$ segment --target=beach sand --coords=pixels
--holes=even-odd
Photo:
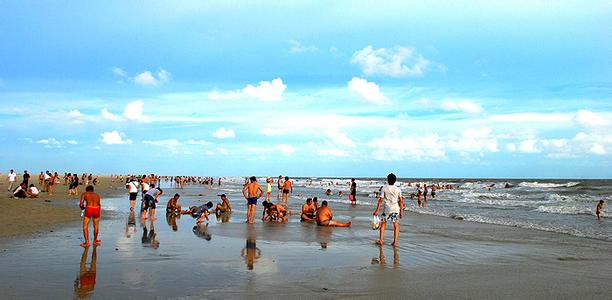
[[[95,286],[83,285],[82,278],[86,278],[79,268],[84,249],[78,246],[82,239],[80,224],[68,222],[57,230],[33,238],[27,235],[12,239],[0,239],[0,287],[8,298],[33,298],[43,295],[47,298],[90,297],[97,298],[285,298],[443,298],[447,299],[486,298],[525,298],[610,299],[608,284],[612,281],[612,255],[609,241],[582,238],[556,233],[469,222],[439,217],[409,213],[402,221],[399,245],[396,249],[386,243],[382,248],[373,244],[378,234],[370,228],[371,207],[352,207],[338,203],[329,204],[339,220],[353,220],[352,228],[324,228],[308,223],[300,223],[295,216],[286,224],[257,223],[251,226],[244,223],[246,212],[237,186],[225,185],[221,188],[186,187],[179,202],[184,206],[218,200],[217,194],[228,193],[235,210],[229,218],[212,218],[208,226],[203,225],[194,232],[195,220],[189,216],[167,220],[160,209],[157,221],[142,221],[128,213],[126,195],[112,196],[124,192],[113,187],[103,200],[103,217],[101,225],[102,246],[97,248],[97,266]],[[163,208],[167,199],[178,190],[168,188],[158,204]],[[92,248],[87,250],[86,268],[90,267]],[[296,211],[301,203],[293,201],[289,206]],[[73,212],[78,217],[78,207]]]

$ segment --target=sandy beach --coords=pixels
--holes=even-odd
[[[440,217],[410,213],[403,219],[399,245],[396,249],[387,244],[380,247],[375,245],[376,232],[370,229],[371,207],[353,206],[331,203],[337,220],[353,220],[352,228],[325,228],[302,222],[295,216],[283,225],[257,222],[253,225],[244,224],[246,213],[243,200],[239,195],[240,186],[229,184],[218,187],[188,186],[182,191],[168,187],[158,206],[164,207],[168,198],[178,191],[182,196],[180,202],[184,206],[217,201],[219,193],[227,193],[235,211],[225,218],[212,218],[208,225],[198,226],[190,215],[168,220],[159,210],[157,221],[142,220],[130,214],[126,196],[121,188],[113,185],[105,178],[97,188],[103,196],[103,215],[101,225],[102,245],[98,247],[94,287],[77,284],[84,275],[79,271],[84,251],[87,255],[85,267],[90,269],[92,251],[78,246],[82,239],[77,198],[67,198],[60,188],[51,203],[44,202],[45,195],[36,200],[3,199],[2,201],[32,201],[19,204],[26,213],[29,208],[47,212],[48,219],[34,220],[35,224],[29,227],[15,225],[0,238],[0,268],[4,270],[0,286],[8,298],[31,298],[44,293],[49,298],[85,297],[102,298],[120,297],[137,298],[282,298],[389,298],[534,298],[605,299],[610,297],[606,284],[612,280],[610,242],[549,232],[469,222]],[[296,198],[290,204],[291,210],[297,210],[300,204]],[[28,223],[27,219],[18,214],[14,222]],[[3,227],[7,227],[8,219],[3,219]]]

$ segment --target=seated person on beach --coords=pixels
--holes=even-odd
[[[39,191],[37,187],[32,184],[31,183],[28,189],[28,192],[27,192],[30,198],[37,198],[38,194],[39,196]]]
[[[93,217],[94,233],[94,245],[98,245],[102,242],[98,238],[98,234],[101,208],[100,205],[100,198],[98,194],[94,193],[94,187],[90,185],[86,187],[86,192],[81,195],[81,199],[79,205],[84,212],[83,227],[83,231],[85,242],[80,245],[86,247],[90,245],[89,241],[88,228],[89,222]]]
[[[217,214],[225,213],[233,211],[232,210],[232,208],[225,194],[220,195],[222,202],[217,204],[215,212]]]
[[[350,227],[352,223],[352,222],[343,223],[332,220],[333,216],[332,211],[328,208],[327,204],[328,205],[327,201],[322,201],[321,207],[317,210],[315,218],[314,218],[318,225],[321,226],[345,227]]]
[[[181,206],[177,203],[180,197],[180,196],[177,192],[173,197],[169,199],[167,204],[166,211],[167,214],[171,214],[180,213],[181,211]]]
[[[600,219],[601,221],[601,215],[603,210],[604,204],[604,200],[600,200],[596,207],[596,214],[598,222]]]
[[[286,222],[287,220],[286,216],[287,212],[285,208],[281,205],[273,204],[270,202],[265,201],[267,202],[263,202],[264,210],[264,214],[262,218],[262,221],[278,222]]]
[[[314,212],[316,215],[316,211],[319,209],[318,198],[319,197],[313,197],[313,200]]]
[[[28,195],[26,189],[27,187],[25,183],[21,183],[13,192],[13,197],[16,198],[26,198]]]
[[[304,222],[313,222],[314,220],[316,210],[313,203],[311,198],[307,198],[306,203],[302,205],[301,217],[301,221]]]

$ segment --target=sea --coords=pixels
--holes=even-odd
[[[406,210],[419,214],[435,215],[470,222],[486,223],[562,233],[575,236],[606,240],[612,240],[612,228],[608,223],[612,210],[609,205],[612,198],[612,180],[557,180],[535,179],[428,179],[402,178],[396,183],[402,190],[407,205]],[[316,196],[321,200],[326,200],[331,203],[350,203],[348,197],[350,178],[312,178],[293,178],[295,189],[292,197],[303,200]],[[377,201],[375,193],[386,183],[384,178],[357,178],[357,205],[375,207]],[[426,185],[452,186],[452,189],[439,189],[435,198],[428,197],[426,208],[418,208],[416,199],[411,201],[409,195],[416,192],[416,184]],[[595,208],[600,199],[605,201],[602,220],[598,222],[595,215]],[[237,183],[244,182],[244,178],[229,178],[229,182]],[[331,189],[332,196],[326,196],[326,189]],[[265,177],[257,180],[265,185]],[[276,191],[275,183],[272,190]]]

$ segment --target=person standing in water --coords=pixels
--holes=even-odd
[[[257,201],[263,194],[263,190],[259,184],[258,184],[255,176],[250,177],[250,182],[245,185],[242,190],[244,196],[247,201],[247,223],[252,224],[254,223],[254,218]]]
[[[281,201],[282,193],[283,188],[282,175],[279,175],[277,182],[278,192],[277,197],[277,201],[279,202]]]
[[[98,194],[94,193],[94,187],[90,185],[86,187],[86,192],[81,195],[80,206],[82,210],[85,210],[83,220],[83,233],[85,242],[80,245],[87,248],[90,244],[88,226],[91,219],[93,218],[94,234],[94,245],[98,245],[102,242],[98,238],[100,215],[101,211],[100,202],[100,198]]]
[[[600,200],[596,207],[596,212],[597,220],[600,221],[601,219],[601,215],[603,210],[604,204],[604,200]]]
[[[350,187],[349,200],[350,200],[352,205],[356,205],[356,185],[355,178],[352,178],[351,180]]]
[[[289,195],[292,191],[292,183],[289,178],[290,177],[286,176],[285,179],[283,186],[283,192],[282,204],[288,207],[288,203]]]
[[[270,197],[272,190],[272,184],[273,180],[269,177],[267,177],[266,182],[266,201],[269,202],[270,202]]]
[[[400,188],[394,185],[397,179],[393,173],[390,173],[387,177],[387,185],[384,186],[381,192],[376,209],[373,214],[374,216],[378,216],[382,204],[383,206],[383,211],[380,218],[381,223],[379,228],[380,234],[380,238],[376,242],[376,244],[381,245],[383,244],[386,225],[388,220],[393,222],[394,230],[394,238],[392,243],[393,247],[397,246],[397,242],[399,235],[399,221],[403,216],[403,208],[404,206],[402,193]]]

